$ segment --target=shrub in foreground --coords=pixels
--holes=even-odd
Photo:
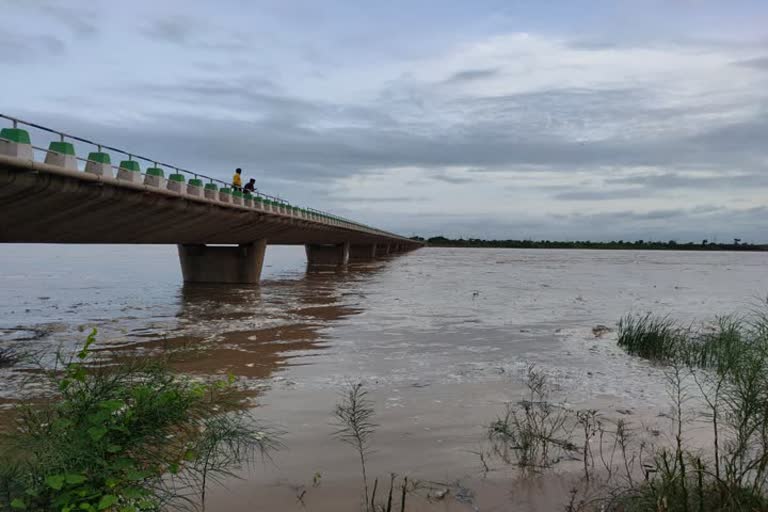
[[[206,484],[277,445],[272,435],[237,408],[232,381],[201,382],[178,376],[160,362],[130,361],[112,365],[87,363],[95,336],[94,330],[81,351],[64,363],[62,369],[53,376],[54,396],[42,403],[30,403],[19,407],[17,428],[3,439],[0,457],[0,509],[62,512],[112,510],[124,512],[160,510],[172,506],[204,509]]]

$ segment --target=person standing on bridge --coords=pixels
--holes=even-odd
[[[232,181],[232,185],[233,189],[238,190],[242,190],[242,186],[241,175],[242,171],[241,168],[237,168],[234,175],[233,176]]]
[[[244,186],[244,191],[249,191],[247,192],[255,193],[255,179],[251,178],[248,183]]]

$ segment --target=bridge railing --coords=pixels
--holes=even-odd
[[[155,168],[164,167],[177,173],[187,175],[197,180],[206,180],[210,183],[220,185],[226,188],[231,187],[231,183],[194,171],[183,168],[155,159],[147,157],[125,150],[97,142],[17,118],[0,113],[0,118],[10,121],[14,129],[21,125],[53,134],[59,137],[59,142],[74,141],[95,147],[100,155],[105,150],[127,156],[129,161],[137,160],[152,164]],[[305,207],[304,211],[309,212],[323,219],[339,225],[362,230],[381,235],[400,238],[399,236],[337,215],[317,209]],[[53,154],[65,157],[74,157],[77,161],[102,165],[108,165],[113,170],[120,171],[122,164],[117,166],[99,161],[91,160],[67,153],[58,152],[54,147],[45,148],[30,144],[33,149],[48,154]],[[286,208],[295,207],[285,199],[255,190],[253,195],[278,204]],[[0,142],[14,143],[14,141],[0,136]],[[139,172],[143,177],[149,175]]]

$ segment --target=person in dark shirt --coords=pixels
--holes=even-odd
[[[255,192],[255,179],[251,178],[244,188],[244,191],[247,191],[253,193]]]

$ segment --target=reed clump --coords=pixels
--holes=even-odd
[[[546,471],[563,462],[577,459],[583,472],[563,510],[570,512],[744,512],[768,511],[768,303],[743,315],[722,316],[702,326],[686,325],[666,315],[626,315],[619,323],[617,342],[628,352],[653,361],[660,369],[666,381],[671,410],[661,421],[669,423],[668,431],[663,433],[654,426],[632,424],[625,418],[611,420],[594,410],[575,410],[553,400],[546,376],[539,369],[529,368],[525,377],[527,390],[522,401],[507,406],[504,413],[485,429],[491,448],[482,453],[485,472],[489,470],[486,461],[495,459],[519,467],[525,473]],[[693,444],[694,432],[699,441]]]
[[[686,338],[686,330],[673,319],[667,316],[660,316],[649,313],[644,315],[627,315],[621,318],[618,324],[618,345],[625,349],[628,353],[656,361],[665,361],[678,354]]]
[[[768,510],[768,314],[764,304],[744,316],[720,316],[713,324],[697,328],[683,327],[667,317],[625,317],[619,325],[619,344],[629,352],[664,364],[675,412],[674,445],[657,449],[645,466],[644,478],[636,484],[613,487],[611,499],[604,503],[602,510],[619,512],[669,511],[694,512],[731,512]],[[701,421],[707,422],[711,444],[706,450],[687,446],[687,432],[700,426]],[[686,403],[695,399],[697,404],[695,413]]]

